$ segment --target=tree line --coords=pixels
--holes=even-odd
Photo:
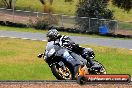
[[[112,1],[112,4],[127,11],[130,11],[132,8],[132,0],[106,0],[108,1]],[[13,6],[13,2],[14,0],[2,0],[2,2],[5,6],[6,8],[11,9]],[[43,3],[43,5],[47,3],[47,1],[45,0],[38,0],[42,5]],[[48,1],[50,4],[51,6],[53,4],[54,0],[48,0]],[[93,1],[91,0],[79,0],[79,4],[80,2],[89,1]],[[64,0],[64,2],[70,2],[74,0],[72,0]],[[102,1],[107,1],[105,0],[99,0]],[[18,0],[15,0],[16,1]]]

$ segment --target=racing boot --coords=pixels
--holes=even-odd
[[[101,69],[101,66],[97,64],[95,64],[93,60],[90,58],[86,60],[90,63],[90,68],[93,69],[97,70]]]

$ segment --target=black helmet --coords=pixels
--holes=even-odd
[[[48,41],[52,41],[56,39],[56,37],[57,39],[59,35],[60,36],[59,32],[55,29],[51,29],[51,31],[50,29],[46,35],[47,38],[48,36]]]

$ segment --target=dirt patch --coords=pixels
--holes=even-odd
[[[1,21],[8,21],[13,22],[13,21],[17,23],[21,23],[28,24],[30,19],[35,20],[36,20],[36,17],[32,16],[26,16],[22,15],[24,16],[20,15],[14,15],[14,19],[13,20],[13,15],[11,14],[4,13],[0,13],[0,17]]]
[[[132,85],[130,84],[89,84],[81,85],[74,83],[19,83],[21,84],[15,83],[16,84],[12,83],[14,84],[10,83],[1,83],[0,86],[0,88],[132,88]]]
[[[126,30],[120,29],[116,31],[116,34],[128,35],[132,35],[132,30]]]

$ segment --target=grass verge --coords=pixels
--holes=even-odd
[[[47,42],[36,41],[26,40],[16,39],[4,38],[0,38],[0,80],[55,80],[55,78],[52,74],[49,67],[48,66],[42,59],[39,59],[36,57],[38,53],[40,53],[44,51],[45,47]],[[128,74],[132,75],[132,61],[131,59],[132,55],[132,51],[125,49],[121,49],[105,47],[98,46],[92,45],[81,45],[84,47],[90,47],[95,51],[97,60],[103,64],[106,68],[108,73],[111,74]]]
[[[41,59],[39,59],[37,58],[37,54],[42,52],[44,47],[46,43],[47,42],[34,41],[22,40],[16,39],[0,38],[0,49],[1,47],[0,54],[0,80],[41,80],[45,79],[47,80],[51,80],[55,79],[53,75],[51,73],[50,69],[46,63]]]
[[[127,30],[131,30],[132,32],[132,23],[119,22],[119,29]]]

